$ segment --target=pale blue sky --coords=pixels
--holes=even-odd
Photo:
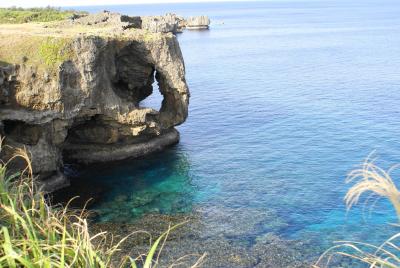
[[[19,7],[33,7],[48,6],[48,5],[56,7],[67,6],[73,6],[94,5],[104,5],[127,4],[134,4],[155,3],[159,3],[194,2],[219,2],[223,0],[10,0],[0,0],[0,7],[18,6]]]

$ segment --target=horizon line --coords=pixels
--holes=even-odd
[[[0,8],[9,8],[14,7],[21,8],[19,7],[26,8],[33,8],[38,7],[36,8],[45,7],[74,7],[97,6],[134,5],[142,5],[163,4],[179,4],[196,3],[200,3],[237,2],[256,2],[279,1],[277,0],[252,0],[248,1],[244,0],[169,0],[165,1],[161,0],[153,0],[142,2],[134,2],[130,3],[126,0],[116,1],[113,3],[107,2],[98,4],[102,1],[96,1],[96,3],[88,4],[89,0],[83,3],[79,1],[75,0],[71,0],[70,3],[62,4],[53,4],[57,1],[36,1],[37,4],[32,5],[30,1],[27,3],[21,3],[26,1],[15,1],[10,5],[4,5],[0,3]],[[52,2],[50,3],[43,3],[45,2]]]

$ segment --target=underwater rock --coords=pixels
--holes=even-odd
[[[277,231],[283,228],[287,227],[287,223],[282,221],[276,214],[275,212],[267,209],[249,208],[244,211],[243,210],[222,206],[210,206],[208,207],[203,207],[198,209],[198,212],[204,217],[203,221],[205,225],[214,226],[214,227],[206,231],[205,235],[209,236],[213,236],[218,234],[222,234],[227,237],[231,238],[247,236],[253,236],[258,232],[257,229],[268,229],[271,231]]]
[[[312,244],[301,241],[283,239],[271,233],[255,235],[254,231],[246,230],[254,235],[245,241],[241,239],[233,239],[223,235],[218,235],[211,230],[217,227],[216,222],[211,224],[204,221],[204,216],[200,211],[192,214],[163,215],[157,214],[147,214],[134,222],[128,223],[96,223],[92,225],[92,232],[107,231],[122,237],[137,231],[147,231],[152,235],[153,239],[161,235],[168,227],[185,222],[181,226],[169,233],[168,239],[159,258],[159,267],[169,267],[181,257],[187,256],[179,261],[179,267],[191,267],[204,253],[206,255],[200,267],[230,267],[235,268],[268,267],[280,268],[293,267],[310,267],[317,257]],[[138,232],[125,242],[120,255],[128,254],[139,255],[148,251],[149,245],[149,236]]]
[[[310,250],[313,248],[311,244],[300,241],[292,240],[286,240],[281,238],[277,236],[273,233],[268,233],[256,239],[256,243],[251,249],[251,254],[257,256],[259,262],[254,266],[259,268],[268,266],[271,267],[311,267],[311,265],[317,256],[314,254],[317,252]]]
[[[135,208],[147,205],[155,200],[157,200],[161,193],[153,191],[141,191],[143,192],[133,194],[130,202],[133,208],[134,206]]]
[[[179,141],[179,132],[173,128],[184,122],[188,113],[189,91],[185,78],[185,69],[182,54],[176,37],[170,33],[153,33],[140,29],[136,29],[137,25],[123,16],[105,12],[101,15],[84,17],[75,19],[66,26],[61,24],[50,24],[45,28],[39,24],[5,25],[0,28],[0,134],[6,136],[6,143],[14,147],[25,147],[31,152],[33,169],[43,182],[48,184],[47,190],[51,191],[66,184],[60,180],[64,162],[92,163],[118,160],[130,157],[139,157],[164,148]],[[156,80],[163,98],[161,109],[157,110],[150,107],[142,107],[141,102],[153,93],[153,84]],[[54,182],[59,181],[58,187]]]

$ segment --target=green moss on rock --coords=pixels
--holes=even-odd
[[[73,51],[70,45],[71,44],[70,40],[57,38],[50,38],[50,37],[40,44],[39,51],[39,55],[44,64],[48,67],[53,67],[56,65],[73,58]]]

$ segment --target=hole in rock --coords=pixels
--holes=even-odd
[[[113,88],[116,94],[122,99],[133,103],[138,107],[142,101],[152,95],[155,78],[155,65],[148,60],[145,56],[143,47],[138,42],[133,42],[121,50],[115,58],[116,70],[116,75],[113,80]]]
[[[156,76],[156,72],[154,72],[154,79],[152,85],[153,91],[152,89],[152,94],[140,102],[140,107],[146,107],[151,108],[155,110],[160,111],[162,106],[162,102],[164,98],[165,97],[161,94],[158,82],[155,78]]]
[[[3,120],[3,128],[5,136],[17,142],[22,143],[28,145],[33,145],[37,144],[42,134],[42,127],[37,125],[28,124],[22,121],[16,120]]]

